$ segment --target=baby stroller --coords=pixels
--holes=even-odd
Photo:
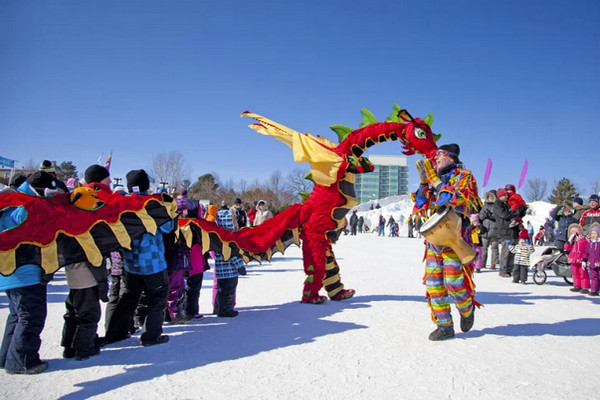
[[[533,280],[537,285],[541,285],[545,283],[547,279],[546,269],[551,268],[556,276],[563,277],[564,281],[570,285],[572,285],[572,274],[567,255],[555,247],[549,247],[541,253],[541,258],[533,267]]]

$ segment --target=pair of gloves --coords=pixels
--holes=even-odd
[[[422,185],[428,184],[432,187],[438,192],[441,187],[442,187],[443,183],[439,178],[430,160],[428,159],[420,159],[416,161],[415,166],[419,176],[420,181]],[[441,205],[445,204],[451,200],[452,196],[449,192],[443,192],[438,195],[438,200],[434,204]]]

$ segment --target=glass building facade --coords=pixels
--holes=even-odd
[[[356,174],[355,190],[357,199],[361,203],[390,196],[408,194],[408,176],[407,157],[403,156],[373,155],[368,157],[370,161],[374,164],[375,169],[372,173]]]

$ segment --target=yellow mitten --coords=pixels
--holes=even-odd
[[[424,160],[420,159],[416,161],[415,165],[421,184],[425,184],[428,182],[427,177],[427,175],[424,164]]]
[[[442,183],[437,174],[430,160],[426,159],[424,162],[424,166],[426,174],[427,180],[432,187],[437,190],[442,184]]]

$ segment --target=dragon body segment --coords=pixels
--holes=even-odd
[[[412,118],[406,111],[398,108],[397,112],[390,117],[388,122],[376,122],[368,110],[363,110],[363,121],[368,117],[368,123],[356,130],[339,126],[331,127],[338,135],[341,141],[337,145],[322,137],[309,134],[302,134],[257,114],[246,112],[241,114],[257,120],[250,127],[259,133],[273,137],[288,145],[292,150],[295,161],[305,161],[309,163],[315,186],[312,192],[297,210],[299,217],[298,221],[302,246],[304,269],[306,277],[302,294],[302,302],[311,303],[319,303],[327,299],[319,294],[321,287],[325,288],[329,298],[339,300],[352,297],[354,290],[344,288],[332,247],[346,223],[346,215],[358,203],[354,189],[355,175],[373,171],[375,166],[363,154],[369,147],[383,142],[400,140],[406,155],[418,153],[433,158],[437,149],[435,142],[439,136],[433,134],[426,121]],[[278,220],[279,214],[271,219]]]

